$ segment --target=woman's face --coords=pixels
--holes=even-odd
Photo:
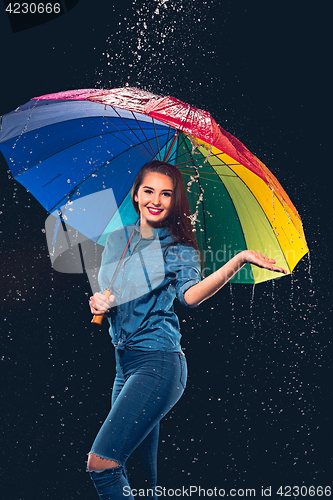
[[[152,228],[160,227],[169,215],[172,207],[173,183],[171,178],[163,174],[155,172],[151,172],[146,174],[141,185],[139,187],[134,199],[138,203],[141,219],[140,226],[148,226]]]

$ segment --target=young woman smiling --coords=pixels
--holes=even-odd
[[[286,271],[274,265],[275,261],[267,258],[258,252],[247,250],[238,254],[218,270],[201,280],[200,255],[189,218],[190,212],[182,176],[176,167],[160,161],[151,161],[140,170],[132,188],[132,203],[140,218],[140,223],[134,227],[132,237],[109,298],[99,292],[90,298],[90,308],[94,315],[107,314],[110,325],[110,335],[115,348],[116,374],[112,392],[111,409],[95,440],[89,453],[87,466],[100,498],[107,500],[123,499],[126,490],[126,497],[132,499],[126,469],[126,460],[136,448],[140,452],[146,471],[147,498],[156,498],[157,470],[156,464],[160,421],[180,398],[186,385],[187,371],[186,360],[181,348],[179,322],[173,308],[175,296],[184,306],[195,307],[221,289],[233,275],[248,262],[263,268],[285,273]],[[99,281],[102,291],[108,287],[119,259],[130,237],[131,229],[126,226],[110,234],[103,254],[99,277]]]

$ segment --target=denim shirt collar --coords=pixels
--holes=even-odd
[[[152,234],[152,236],[144,239],[155,239],[157,236],[160,240],[168,237],[172,236],[171,235],[169,228],[165,226],[157,228],[151,228]],[[134,228],[137,233],[140,233],[140,220],[135,227],[136,228]]]

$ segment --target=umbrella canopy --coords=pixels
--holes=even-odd
[[[239,141],[220,127],[208,112],[197,109],[172,97],[163,97],[135,88],[118,88],[110,90],[86,89],[63,92],[37,97],[3,117],[0,135],[0,149],[8,164],[15,179],[28,189],[51,215],[54,222],[53,244],[58,233],[60,220],[86,239],[103,246],[109,233],[121,225],[134,223],[138,217],[131,204],[130,190],[139,169],[151,159],[160,159],[176,165],[182,173],[192,213],[192,222],[200,249],[204,258],[206,275],[212,273],[238,252],[247,249],[256,250],[277,261],[277,265],[291,271],[308,250],[300,218],[291,200],[269,169]],[[256,283],[282,276],[280,274],[246,265],[231,281],[243,283]]]

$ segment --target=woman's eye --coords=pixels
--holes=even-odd
[[[145,193],[150,194],[152,193],[152,191],[147,189],[147,190],[144,191]]]
[[[168,192],[164,193],[163,192],[164,196],[171,197],[171,193],[166,193]]]

